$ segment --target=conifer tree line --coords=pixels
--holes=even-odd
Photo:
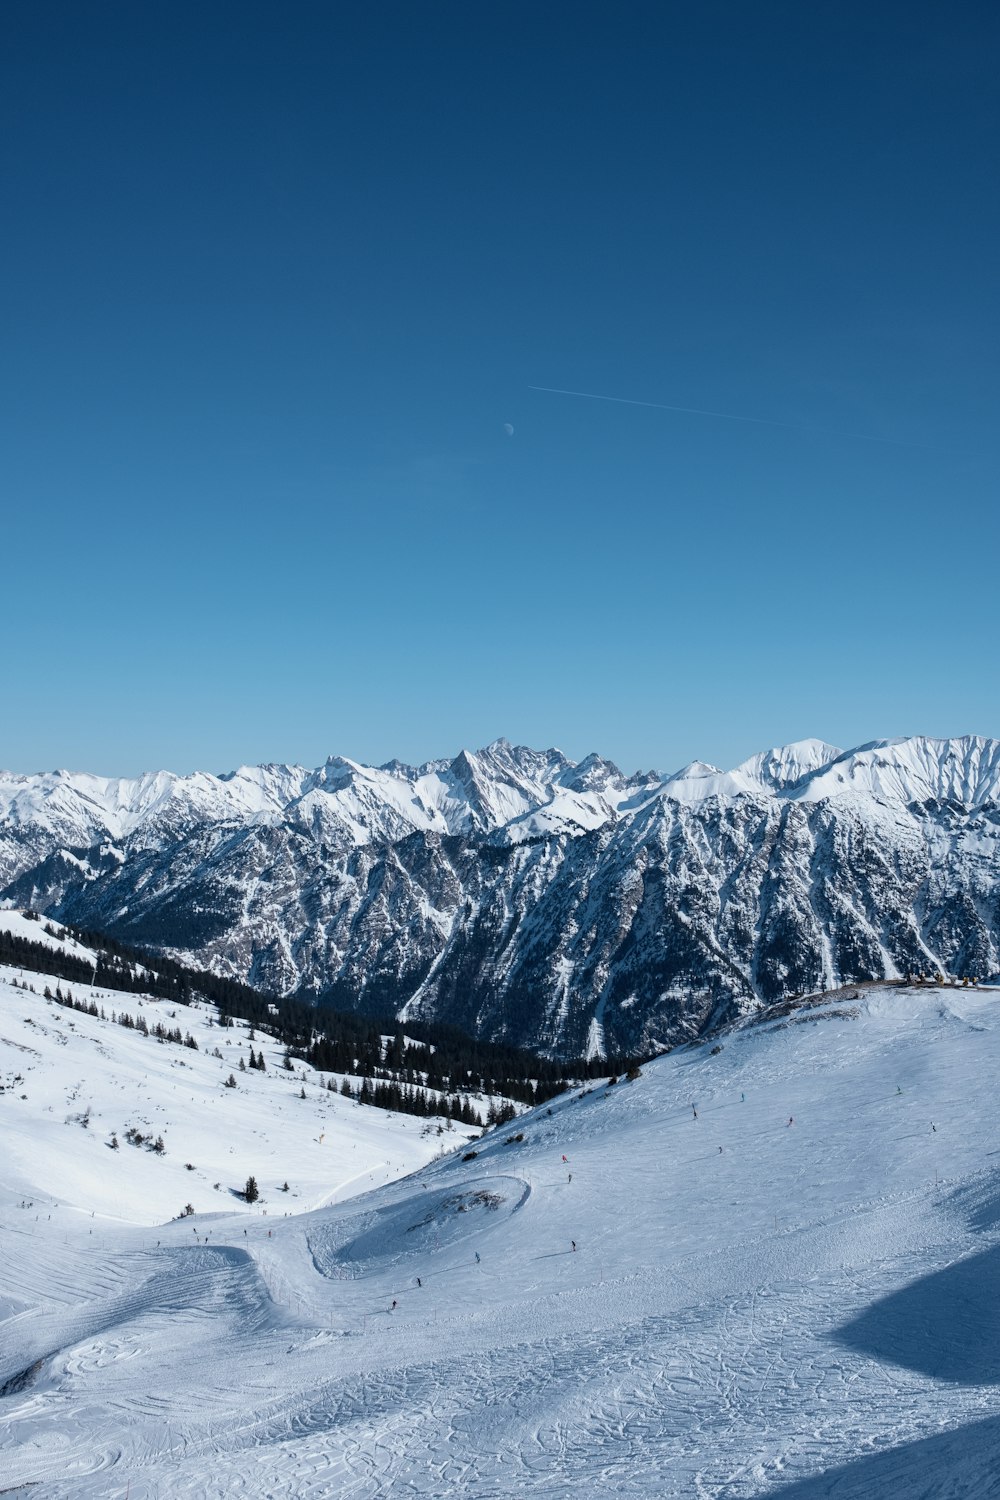
[[[124,992],[145,994],[188,1005],[192,997],[190,980],[180,972],[171,974],[151,971],[148,967],[149,957],[136,954],[129,957],[101,945],[106,941],[95,934],[84,934],[76,930],[62,929],[46,924],[44,930],[51,937],[71,936],[82,945],[95,949],[95,961],[0,929],[0,963],[61,979]]]
[[[0,963],[59,979],[164,999],[183,1006],[201,998],[217,1006],[222,1027],[239,1020],[284,1044],[288,1069],[299,1059],[319,1072],[345,1074],[361,1080],[353,1089],[346,1077],[340,1091],[362,1103],[406,1113],[444,1115],[464,1124],[497,1123],[497,1109],[483,1122],[467,1100],[470,1094],[501,1096],[529,1106],[544,1102],[570,1086],[614,1072],[623,1073],[641,1058],[623,1057],[560,1060],[473,1037],[448,1024],[407,1019],[404,1029],[395,1017],[372,1018],[289,997],[267,995],[237,981],[187,967],[165,957],[133,948],[103,933],[44,922],[44,931],[53,938],[70,937],[95,953],[93,961],[0,929]],[[194,1037],[122,1015],[114,1020],[169,1041],[197,1047]],[[91,1014],[100,1014],[94,1002],[81,1002],[58,993],[49,997]],[[250,1050],[249,1067],[263,1069],[264,1058]]]
[[[403,1089],[423,1088],[445,1096],[460,1088],[463,1092],[507,1096],[527,1105],[543,1102],[566,1086],[563,1077],[538,1078],[539,1072],[551,1072],[549,1065],[529,1054],[490,1055],[497,1049],[486,1048],[482,1053],[473,1039],[462,1036],[460,1046],[451,1037],[445,1046],[410,1038],[394,1023],[388,1035],[374,1024],[365,1037],[318,1036],[298,1054],[317,1071],[359,1075],[371,1081],[371,1093],[379,1081],[393,1085],[394,1097]]]
[[[338,1091],[342,1096],[355,1100],[362,1105],[371,1105],[391,1112],[411,1114],[415,1116],[445,1118],[464,1125],[480,1128],[485,1124],[501,1123],[513,1117],[513,1107],[508,1105],[492,1109],[485,1120],[468,1099],[459,1095],[433,1094],[420,1087],[407,1086],[396,1081],[382,1082],[363,1076],[359,1086],[353,1086],[346,1075]],[[333,1091],[333,1081],[327,1086]]]
[[[355,1087],[346,1075],[338,1091],[331,1079],[328,1088],[365,1106],[373,1106],[387,1111],[423,1117],[445,1118],[464,1125],[480,1128],[485,1124],[506,1123],[515,1112],[509,1105],[491,1108],[486,1118],[473,1107],[467,1097],[432,1091],[408,1078],[401,1084],[398,1075],[383,1067],[378,1070],[387,1081],[376,1080],[362,1068],[363,1076]],[[198,1050],[197,1040],[190,1032],[183,1034],[180,1027],[167,1028],[158,1020],[151,1026],[142,1014],[135,1017],[127,1012],[106,1011],[95,999],[85,1000],[75,998],[68,989],[65,993],[58,984],[54,991],[46,984],[44,998],[66,1008],[111,1022],[159,1040]],[[263,1048],[257,1053],[251,1045],[246,1061],[240,1057],[239,1070],[267,1071]],[[294,1072],[294,1062],[290,1049],[286,1049],[285,1068]],[[231,1073],[224,1086],[236,1087],[236,1079]],[[359,1071],[356,1065],[350,1071]]]
[[[88,1001],[75,999],[70,991],[63,992],[58,984],[54,992],[46,985],[44,991],[44,998],[64,1007],[117,1024],[126,1029],[132,1029],[146,1036],[151,1036],[160,1041],[183,1045],[194,1050],[199,1050],[197,1040],[190,1032],[182,1033],[180,1027],[168,1028],[158,1021],[151,1027],[144,1016],[133,1017],[130,1013],[112,1011],[108,1017],[103,1005],[99,1006],[93,997]]]

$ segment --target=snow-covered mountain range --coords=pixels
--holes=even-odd
[[[726,772],[698,761],[673,774],[626,774],[596,754],[574,764],[557,750],[537,751],[498,740],[483,750],[413,767],[395,761],[376,769],[337,757],[318,768],[264,765],[222,775],[157,773],[129,779],[60,772],[28,776],[0,773],[0,900],[155,946],[263,987],[331,996],[340,1006],[432,1016],[490,1036],[564,1052],[639,1049],[690,1034],[758,1003],[860,979],[942,970],[983,977],[1000,969],[1000,741],[975,737],[941,740],[914,737],[842,751],[812,739],[765,752]]]

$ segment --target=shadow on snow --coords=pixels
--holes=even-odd
[[[837,1342],[856,1352],[919,1372],[925,1376],[954,1383],[976,1385],[1000,1383],[1000,1247],[994,1247],[921,1278],[878,1301],[833,1334]]]
[[[768,1500],[1000,1500],[1000,1419],[993,1418],[873,1453],[855,1461],[770,1491]]]

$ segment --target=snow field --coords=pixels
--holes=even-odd
[[[389,1180],[430,1160],[452,1135],[436,1135],[437,1122],[360,1107],[323,1086],[328,1078],[299,1062],[291,1074],[283,1068],[284,1048],[259,1030],[252,1041],[248,1026],[218,1027],[214,1006],[189,1006],[52,979],[49,988],[104,1007],[105,1021],[43,999],[45,976],[0,968],[0,1105],[3,1109],[4,1182],[15,1199],[45,1196],[47,1213],[55,1200],[62,1218],[77,1208],[99,1220],[155,1225],[177,1216],[189,1201],[200,1214],[231,1211],[250,1174],[256,1176],[263,1201],[242,1212],[271,1216],[314,1206]],[[195,1037],[197,1050],[112,1024],[110,1016],[121,1012]],[[124,1132],[132,1124],[145,1136],[165,1138],[164,1156],[127,1144]],[[266,1071],[238,1070],[251,1051],[265,1056]],[[12,988],[12,979],[34,985],[38,993]],[[112,1132],[118,1132],[119,1150],[108,1149]],[[224,1087],[230,1073],[238,1080],[235,1088]]]
[[[987,1497],[1000,1494],[1000,1118],[993,1102],[1000,1055],[997,991],[876,989],[722,1037],[722,1050],[685,1048],[645,1066],[640,1080],[580,1090],[371,1192],[286,1219],[224,1212],[149,1229],[105,1220],[99,1247],[81,1214],[20,1209],[5,1188],[0,1381],[21,1384],[1,1402],[0,1474],[7,1486],[43,1484],[46,1496],[523,1496],[832,1497]],[[41,1137],[36,1157],[21,1138],[15,1193],[50,1169],[56,1153]],[[275,1078],[265,1099],[289,1115],[296,1097]],[[158,1053],[177,1051],[122,1031],[124,1042]],[[26,997],[18,990],[13,1009],[4,996],[2,1036]],[[20,1100],[0,1095],[5,1127]],[[166,1064],[157,1088],[177,1082]],[[71,1140],[89,1133],[58,1123]]]

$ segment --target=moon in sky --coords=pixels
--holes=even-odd
[[[504,430],[507,436],[510,437],[514,435],[514,429],[513,425],[509,423],[504,423]]]

